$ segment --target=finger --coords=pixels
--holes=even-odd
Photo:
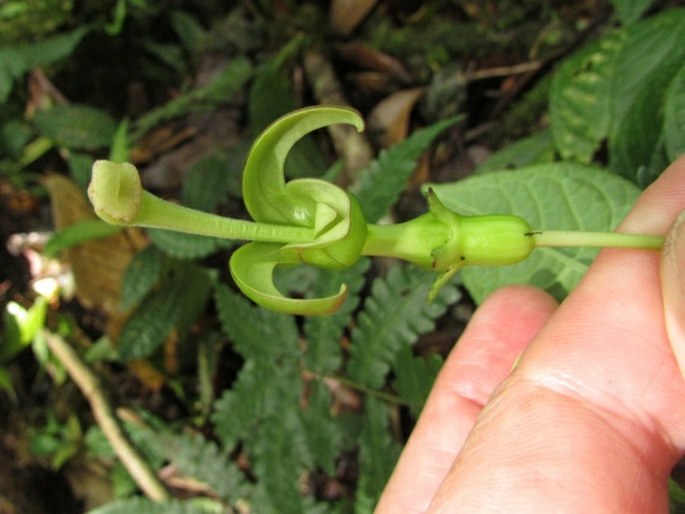
[[[527,286],[513,286],[495,292],[478,308],[467,328],[441,370],[414,430],[377,508],[376,513],[424,513],[446,474],[481,409],[494,389],[510,371],[515,360],[557,307],[555,300],[542,291]]]
[[[680,367],[681,374],[685,375],[685,214],[681,213],[668,235],[661,260],[661,279],[664,304],[665,325],[670,343]]]
[[[512,510],[519,512],[658,512],[667,508],[667,477],[685,445],[685,386],[665,333],[659,276],[659,256],[657,252],[630,250],[603,251],[576,290],[571,294],[525,352],[518,367],[482,413],[428,512],[497,512]],[[643,194],[620,230],[664,234],[685,204],[685,159],[681,159]]]

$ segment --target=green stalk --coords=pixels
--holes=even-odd
[[[367,236],[361,253],[368,256],[387,257],[401,259],[426,268],[431,268],[433,259],[432,254],[433,249],[444,245],[449,238],[451,230],[448,226],[438,220],[430,212],[403,223],[387,225],[367,224]]]
[[[530,232],[530,236],[533,240],[535,247],[593,247],[622,248],[653,249],[657,250],[661,249],[664,243],[664,237],[651,235],[608,232],[586,232],[545,230],[541,231]]]
[[[189,208],[163,200],[143,190],[141,197],[140,208],[134,224],[141,226],[165,229],[188,233],[227,239],[303,244],[312,242],[315,238],[313,228],[288,225],[281,225],[255,222],[225,217]]]

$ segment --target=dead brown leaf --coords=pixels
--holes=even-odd
[[[147,244],[139,230],[128,229],[113,236],[87,242],[67,250],[64,254],[72,269],[77,290],[75,295],[86,308],[98,308],[109,314],[117,313],[120,300],[120,287],[123,274],[134,254]],[[87,201],[84,193],[76,184],[66,177],[58,174],[51,174],[45,178],[44,182],[49,194],[55,228],[60,229],[84,220],[96,218],[91,205]]]
[[[411,113],[417,102],[423,94],[423,88],[412,88],[394,93],[377,104],[371,112],[369,116],[369,125],[370,129],[373,133],[378,135],[378,139],[382,147],[387,148],[404,140],[409,132],[410,119]]]
[[[378,0],[332,0],[329,14],[329,18],[331,26],[336,33],[343,35],[349,35],[361,22],[373,8]]]

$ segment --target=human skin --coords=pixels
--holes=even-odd
[[[578,286],[559,307],[546,293],[530,287],[514,286],[495,292],[481,305],[439,374],[430,396],[377,507],[376,514],[543,512],[567,513],[590,512],[653,513],[668,512],[668,475],[685,450],[685,287],[685,221],[676,219],[685,206],[685,156],[674,163],[643,193],[619,231],[668,235],[664,251],[603,250]]]

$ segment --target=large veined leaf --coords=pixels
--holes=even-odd
[[[637,21],[640,17],[650,6],[653,2],[653,0],[612,0],[613,5],[623,25],[627,25]]]
[[[600,169],[569,163],[556,163],[539,165],[514,171],[505,171],[476,176],[459,182],[431,186],[445,205],[451,209],[466,215],[493,213],[515,214],[527,220],[534,229],[600,231],[612,231],[625,216],[639,195],[640,190],[629,181]],[[588,248],[541,248],[533,251],[527,260],[517,265],[491,268],[479,267],[465,268],[461,273],[463,282],[477,302],[481,302],[489,293],[502,286],[510,284],[532,284],[548,290],[558,298],[563,298],[577,283],[584,274],[597,252]]]
[[[514,142],[500,149],[488,157],[483,163],[479,164],[474,173],[478,174],[493,171],[500,171],[506,169],[513,169],[535,164],[555,161],[556,151],[552,135],[550,130],[546,129]]]
[[[609,133],[609,156],[611,170],[635,181],[640,168],[648,167],[652,179],[662,170],[652,168],[662,163],[653,160],[653,155],[659,145],[663,120],[663,103],[666,90],[685,60],[685,9],[672,9],[628,27],[626,41],[614,59],[614,69],[610,92],[612,121]]]
[[[666,93],[666,97],[664,105],[664,125],[663,129],[667,154],[669,160],[673,161],[685,152],[685,66],[683,66],[672,81]]]
[[[573,160],[588,164],[608,133],[611,119],[610,88],[614,56],[621,47],[625,36],[624,32],[616,31],[600,40],[590,44],[565,61],[555,74],[550,92],[550,117],[552,134],[558,151],[564,159]]]

